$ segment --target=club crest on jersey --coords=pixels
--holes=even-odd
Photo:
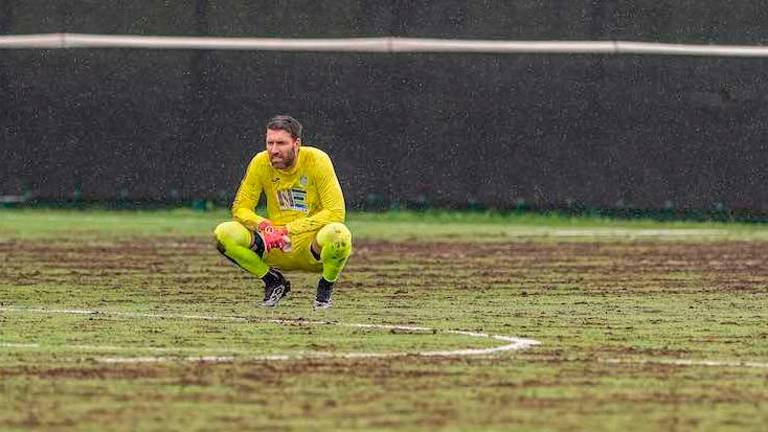
[[[299,183],[301,186],[306,188],[306,187],[308,184],[308,179],[306,175],[302,175],[300,178]]]

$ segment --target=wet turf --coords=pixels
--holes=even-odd
[[[262,285],[218,256],[204,228],[216,221],[196,214],[152,213],[153,226],[144,231],[125,213],[89,214],[89,231],[49,227],[30,235],[29,218],[43,218],[39,213],[0,214],[0,377],[0,429],[104,430],[214,430],[231,429],[294,430],[575,430],[762,430],[768,419],[768,249],[759,226],[732,236],[676,239],[645,237],[514,237],[505,241],[469,242],[474,224],[461,222],[468,232],[419,238],[420,226],[408,220],[390,221],[384,235],[373,229],[360,237],[336,294],[334,310],[314,313],[311,308],[316,276],[291,273],[295,292],[274,311],[257,307]],[[361,359],[321,358],[266,361],[253,358],[279,354],[372,352],[376,353],[495,347],[499,341],[442,333],[449,328],[532,338],[542,341],[541,347],[480,357],[432,358],[412,356]],[[309,324],[300,319],[348,323],[403,324],[435,328],[437,332],[409,332]],[[755,367],[674,365],[675,360],[759,363]],[[164,363],[102,363],[107,358],[163,357]],[[42,313],[39,308],[111,311],[125,314]],[[185,362],[189,356],[232,357],[224,363]],[[56,211],[46,218],[62,223],[71,217]],[[394,229],[400,234],[398,241],[381,240]],[[190,229],[167,232],[179,220]],[[292,320],[287,326],[263,321],[272,319]],[[203,315],[220,319],[182,318],[177,315]]]

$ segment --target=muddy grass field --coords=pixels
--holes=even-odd
[[[259,308],[263,285],[216,254],[208,232],[223,215],[39,212],[4,211],[0,219],[0,430],[652,430],[764,430],[768,420],[768,245],[762,228],[686,227],[675,234],[669,226],[628,226],[580,223],[565,235],[554,235],[546,220],[451,223],[436,221],[431,231],[411,220],[377,220],[351,216],[349,224],[356,236],[354,253],[336,289],[334,309],[320,313],[311,310],[316,275],[288,274],[295,290],[274,311]],[[515,340],[537,341],[539,345],[508,346]]]

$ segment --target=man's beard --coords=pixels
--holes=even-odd
[[[296,159],[296,150],[292,150],[284,156],[285,157],[278,161],[274,161],[270,160],[271,164],[272,164],[273,168],[280,169],[286,169],[292,167]]]

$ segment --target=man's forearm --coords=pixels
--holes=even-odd
[[[246,208],[234,208],[232,213],[235,220],[239,222],[247,228],[252,231],[256,231],[260,223],[265,220],[265,218],[255,213],[252,209]]]

